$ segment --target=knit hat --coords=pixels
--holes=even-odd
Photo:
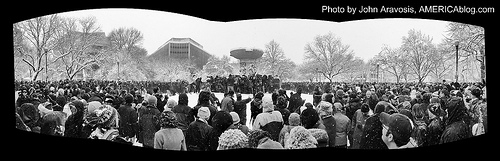
[[[210,116],[210,111],[208,107],[201,107],[198,109],[197,116],[199,118],[208,119]]]
[[[160,127],[171,128],[176,128],[178,123],[176,117],[175,113],[171,111],[165,111],[160,114],[160,118],[158,124],[159,122]]]
[[[340,111],[342,108],[342,104],[339,102],[335,102],[333,105],[335,111]]]
[[[296,126],[300,125],[300,115],[297,113],[294,112],[290,114],[288,119],[290,127],[291,126]]]
[[[248,144],[248,138],[241,130],[237,129],[231,129],[224,131],[219,137],[219,138],[217,150],[225,150],[234,149],[247,148]]]
[[[315,148],[318,143],[317,141],[311,133],[310,131],[301,126],[297,126],[291,129],[289,134],[286,134],[285,149],[298,149]]]
[[[231,117],[232,115],[233,124],[236,124],[240,122],[240,120],[239,116],[236,112],[232,111],[234,112],[230,112]]]

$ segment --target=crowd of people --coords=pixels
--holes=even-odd
[[[485,82],[471,83],[442,83],[422,84],[400,83],[348,83],[342,82],[313,84],[315,90],[307,92],[313,94],[313,101],[309,102],[302,98],[304,88],[309,88],[302,83],[288,83],[290,89],[279,88],[271,83],[263,83],[260,89],[254,89],[255,86],[238,85],[239,76],[228,76],[236,78],[234,83],[230,79],[216,78],[207,80],[209,86],[199,85],[198,99],[195,107],[188,106],[189,98],[187,94],[190,90],[179,90],[178,100],[168,99],[173,93],[165,94],[164,85],[172,84],[159,82],[101,81],[96,80],[82,81],[71,81],[67,80],[51,82],[38,81],[32,82],[15,82],[16,96],[15,104],[17,129],[48,135],[87,139],[99,139],[157,149],[193,151],[210,151],[246,148],[269,149],[298,149],[328,147],[346,149],[388,149],[422,147],[452,142],[487,133],[487,116],[486,87]],[[214,87],[224,93],[224,97],[220,100],[216,97],[213,84],[223,84],[224,87]],[[242,93],[253,93],[253,97],[242,99]],[[247,104],[250,108],[250,120],[247,120]],[[293,92],[286,93],[287,89]]]

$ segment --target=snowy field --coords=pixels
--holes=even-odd
[[[191,108],[192,107],[196,106],[198,98],[198,93],[187,93],[189,101],[188,104]],[[250,119],[251,115],[250,108],[250,103],[248,103],[246,109],[247,117],[245,125],[248,126],[249,129],[252,129],[252,126],[250,124]],[[308,102],[312,103],[313,99],[313,96],[308,94],[302,94],[301,97],[307,101],[305,101],[306,103]],[[222,101],[224,94],[222,93],[214,93],[215,95],[219,100],[220,101]],[[242,99],[251,98],[253,98],[253,95],[251,94],[240,94],[242,95]],[[169,99],[172,99],[178,102],[178,94],[177,94],[173,96],[169,96]],[[287,90],[287,95],[290,96],[290,92],[294,92],[295,94],[295,91]],[[271,93],[266,93],[263,95],[271,97]],[[236,96],[234,96],[235,101],[236,100]]]

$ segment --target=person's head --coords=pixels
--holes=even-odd
[[[228,90],[227,96],[232,97],[234,97],[234,91],[230,90],[229,92]]]
[[[290,114],[288,118],[289,125],[292,126],[299,126],[301,122],[300,121],[300,115],[297,113],[294,112]]]
[[[217,131],[223,131],[227,129],[227,128],[233,124],[233,120],[231,115],[226,111],[217,111],[212,118],[212,127]]]
[[[321,101],[318,105],[319,109],[318,107],[318,112],[321,117],[331,115],[333,115],[334,109],[333,110],[333,105],[330,103],[325,101]]]
[[[256,99],[262,99],[264,96],[265,95],[261,92],[258,92],[255,96]]]
[[[160,115],[159,123],[160,127],[165,128],[176,128],[177,126],[177,119],[175,113],[171,111],[163,111]]]
[[[201,107],[198,109],[197,116],[197,117],[205,120],[208,120],[210,116],[210,111],[208,107]]]
[[[327,147],[328,145],[329,138],[327,132],[323,129],[315,128],[311,128],[313,129],[307,129],[313,136],[317,141],[318,142],[317,147]]]
[[[167,104],[167,108],[171,109],[177,105],[177,103],[174,99],[170,99],[168,100],[166,106]]]
[[[231,118],[232,116],[233,124],[238,124],[240,121],[239,115],[235,112],[233,111],[234,112],[230,112]]]
[[[18,113],[24,122],[26,122],[28,120],[36,122],[40,117],[40,113],[39,113],[37,108],[31,103],[23,103],[20,107]]]
[[[225,131],[219,136],[217,151],[218,150],[225,150],[236,149],[247,148],[248,146],[248,138],[241,130],[237,129],[230,129]]]
[[[198,100],[198,104],[208,104],[210,101],[210,92],[206,91],[202,91],[199,93]]]
[[[187,94],[183,93],[179,94],[178,100],[178,104],[181,105],[187,105],[188,103],[188,98]]]
[[[277,101],[276,107],[278,107],[278,109],[285,108],[287,107],[287,101],[285,97],[283,96],[278,96]]]
[[[240,101],[242,100],[242,95],[239,93],[237,93],[236,96],[237,99],[235,100]]]
[[[395,113],[391,115],[387,114],[389,113],[382,112],[379,117],[383,127],[382,130],[382,138],[383,142],[387,145],[388,148],[395,148],[403,146],[407,144],[410,140],[410,139],[412,132],[412,127],[410,119],[406,116],[402,114],[398,113]]]
[[[333,105],[333,109],[334,113],[336,113],[342,111],[343,105],[339,102],[335,102]]]
[[[126,104],[130,104],[134,102],[134,98],[132,94],[126,94],[124,97],[125,102]]]
[[[114,99],[114,97],[110,95],[106,96],[104,98],[104,104],[107,105],[113,105]]]
[[[370,91],[366,91],[365,98],[366,96],[366,100],[367,99],[371,98],[372,92]]]
[[[450,96],[450,92],[445,88],[443,89],[441,89],[439,93],[439,97],[442,97],[440,98],[445,97],[449,97]]]
[[[475,98],[481,99],[482,90],[478,88],[473,88],[471,91],[471,95],[474,99]]]
[[[308,129],[311,128],[313,128],[319,120],[320,119],[318,114],[316,110],[311,108],[308,108],[301,112],[300,117],[301,125]]]
[[[417,104],[419,103],[415,104],[412,108],[412,113],[416,119],[422,119],[425,118],[423,117],[427,115],[426,112],[427,112],[426,109],[423,104]]]
[[[271,96],[266,96],[262,98],[262,104],[261,104],[263,112],[269,112],[274,110],[274,107],[273,102]]]
[[[365,103],[364,102],[361,106],[360,110],[363,114],[368,115],[370,108],[369,110],[369,105]]]
[[[157,105],[157,99],[156,97],[152,95],[148,95],[145,101],[146,101],[148,106],[151,106],[156,107]]]
[[[299,149],[316,148],[318,143],[316,139],[311,133],[310,131],[305,128],[301,126],[296,126],[290,130],[289,137],[285,142],[285,149]]]

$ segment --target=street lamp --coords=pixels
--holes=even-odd
[[[456,64],[455,79],[457,83],[458,81],[458,53],[459,45],[459,41],[457,41],[455,42],[456,52]]]
[[[379,81],[379,68],[380,64],[379,63],[375,64],[377,65],[377,70],[376,68],[377,76],[376,74],[377,78],[377,84]]]

